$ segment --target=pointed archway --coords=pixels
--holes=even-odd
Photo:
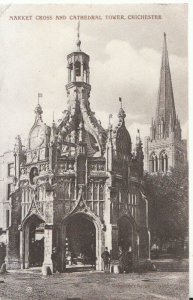
[[[70,259],[68,263],[69,266],[74,265],[78,265],[91,266],[95,268],[96,260],[96,229],[93,222],[87,217],[83,214],[78,213],[72,216],[67,223],[66,230],[66,256]]]
[[[96,216],[92,213],[88,211],[78,211],[73,213],[68,216],[63,220],[62,229],[62,235],[61,239],[62,243],[61,259],[63,268],[64,271],[66,268],[66,259],[69,254],[72,256],[72,263],[79,263],[88,264],[97,270],[102,270],[102,261],[101,257],[102,251],[102,226]],[[68,254],[67,251],[72,252]],[[83,259],[81,261],[81,255]]]
[[[125,251],[129,249],[129,247],[133,248],[133,243],[134,245],[133,238],[133,227],[130,221],[129,220],[128,216],[123,216],[118,220],[117,225],[118,223],[118,246],[120,247],[122,251]]]
[[[22,228],[23,228],[22,249],[23,264],[23,268],[35,267],[42,266],[44,259],[44,229],[45,223],[43,219],[38,215],[36,214],[32,214],[27,218],[23,224]]]

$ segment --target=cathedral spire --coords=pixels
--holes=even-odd
[[[172,122],[172,126],[173,128],[176,120],[176,118],[175,105],[174,100],[172,84],[170,69],[166,38],[166,33],[164,33],[164,40],[163,45],[162,60],[160,74],[160,82],[159,86],[158,97],[156,113],[156,134],[157,138],[167,137],[169,134],[169,128],[170,122]],[[161,136],[160,131],[160,120],[163,120],[164,127],[164,131]]]

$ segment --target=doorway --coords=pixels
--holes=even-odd
[[[118,220],[118,244],[119,248],[123,251],[126,251],[130,248],[129,247],[133,248],[133,229],[131,224],[129,221],[128,217],[124,216]]]
[[[25,268],[34,267],[41,267],[43,263],[44,259],[44,225],[45,225],[44,221],[37,216],[38,215],[32,215],[28,220],[25,226],[24,233],[25,234],[24,239],[24,244]]]
[[[96,266],[96,229],[94,223],[90,220],[83,214],[78,214],[71,217],[68,222],[66,226],[66,237],[65,254],[66,266],[69,267],[75,266],[73,267],[88,266],[95,268]]]

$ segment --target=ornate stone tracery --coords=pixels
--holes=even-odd
[[[97,258],[96,265],[97,271],[102,269],[101,253],[106,245],[113,253],[113,259],[118,259],[118,246],[119,241],[118,222],[120,218],[127,217],[133,227],[132,240],[135,253],[136,232],[142,230],[138,221],[143,214],[138,213],[142,206],[138,205],[141,200],[139,193],[133,191],[136,184],[136,190],[140,186],[143,170],[143,162],[142,143],[139,135],[136,141],[136,147],[133,155],[130,135],[125,125],[126,115],[121,105],[118,116],[118,124],[114,129],[110,123],[108,131],[104,129],[91,109],[89,100],[91,88],[89,81],[89,56],[80,50],[80,42],[78,38],[78,50],[68,55],[68,82],[66,86],[67,94],[67,107],[58,123],[53,122],[51,128],[42,122],[42,109],[39,103],[35,110],[36,115],[35,122],[30,132],[27,150],[23,150],[20,144],[16,148],[17,161],[19,168],[17,175],[18,190],[21,194],[21,200],[18,195],[16,201],[20,201],[21,209],[20,224],[22,228],[20,248],[23,256],[20,261],[25,261],[24,267],[28,264],[27,252],[22,250],[27,246],[24,241],[29,241],[29,231],[28,220],[34,216],[44,221],[44,245],[45,249],[44,266],[48,266],[52,269],[51,255],[53,246],[58,248],[60,264],[65,271],[66,232],[68,223],[76,215],[80,214],[94,223],[96,231],[95,252]],[[129,203],[128,196],[135,193],[136,197]],[[44,130],[45,136],[41,134],[38,139],[39,127]],[[35,141],[36,133],[39,143]],[[35,143],[31,143],[31,136]],[[13,192],[13,199],[17,196]],[[143,226],[145,231],[147,227]]]

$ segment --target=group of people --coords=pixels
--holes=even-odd
[[[119,273],[128,273],[133,271],[133,256],[131,247],[127,248],[129,249],[123,251],[122,249],[119,249]],[[111,259],[111,255],[109,251],[108,252],[108,247],[105,247],[105,251],[103,252],[101,256],[103,260],[104,264],[104,271],[109,271],[110,269]]]
[[[126,250],[119,250],[119,272],[122,273],[128,273],[133,271],[133,256],[131,247],[130,247]],[[108,250],[108,247],[105,247],[105,249],[101,256],[103,260],[104,264],[104,271],[110,271],[111,258],[111,254]],[[51,258],[52,258],[53,266],[53,272],[60,271],[58,260],[58,255],[55,247],[54,246],[53,250]]]

